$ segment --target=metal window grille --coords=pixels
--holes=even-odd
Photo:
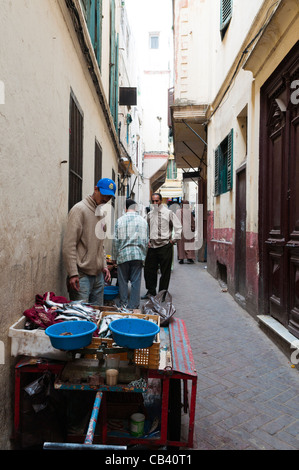
[[[95,186],[102,177],[102,149],[100,145],[96,140],[95,143],[95,165],[94,169],[95,181]]]
[[[78,202],[82,199],[83,162],[83,115],[78,106],[75,98],[71,93],[70,102],[70,112],[69,145],[69,210]]]

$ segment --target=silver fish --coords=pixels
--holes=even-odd
[[[114,314],[112,315],[110,315],[104,316],[101,322],[99,330],[99,336],[103,337],[107,337],[105,338],[112,336],[112,334],[109,328],[109,324],[113,321],[117,319],[124,318],[129,318],[126,316]]]
[[[86,313],[97,313],[98,311],[98,310],[93,308],[86,303],[82,301],[74,301],[67,304],[67,305],[72,307],[76,309],[80,309],[80,310],[85,312]]]
[[[90,319],[88,316],[76,311],[70,310],[65,311],[61,312],[62,315],[69,316],[75,316],[81,319],[87,320],[91,320]]]
[[[64,304],[54,302],[50,300],[45,300],[44,303],[49,307],[58,307],[63,308],[64,306]]]
[[[58,315],[55,319],[55,320],[72,321],[78,321],[79,319],[78,317],[74,316],[70,316]],[[87,321],[89,320],[84,320]]]

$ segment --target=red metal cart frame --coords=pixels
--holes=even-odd
[[[160,437],[156,438],[142,438],[109,436],[108,433],[106,415],[106,392],[100,389],[102,387],[95,388],[96,394],[94,405],[91,416],[88,432],[83,445],[93,445],[94,432],[98,417],[99,417],[101,428],[101,443],[103,446],[108,445],[138,444],[148,446],[169,446],[187,448],[193,448],[193,443],[196,400],[197,376],[193,356],[185,323],[183,320],[173,317],[167,329],[169,333],[171,354],[171,367],[154,370],[151,369],[147,370],[148,378],[152,378],[161,380],[162,387],[161,404],[161,421]],[[179,380],[183,385],[183,405],[185,415],[189,410],[188,434],[186,440],[170,440],[168,426],[169,416],[170,383],[174,380]],[[21,363],[17,364],[15,371],[15,409],[14,428],[16,438],[20,432],[20,379],[23,368],[25,372],[42,372],[48,370],[54,374],[59,374],[64,367],[64,363],[58,364],[53,364],[46,362],[42,362],[35,365],[27,365],[21,368]],[[51,447],[51,443],[47,443],[46,449],[55,448],[55,442]],[[64,444],[58,443],[59,448],[63,448]],[[70,444],[66,444],[65,447],[67,449]],[[189,389],[191,393],[189,401]]]

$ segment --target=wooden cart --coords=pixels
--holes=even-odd
[[[79,449],[88,446],[95,448],[124,449],[128,446],[140,446],[144,448],[175,447],[189,449],[193,447],[194,424],[196,400],[197,376],[188,335],[184,321],[178,318],[172,318],[169,327],[160,327],[160,358],[158,368],[142,368],[142,376],[145,380],[141,386],[129,386],[125,384],[117,384],[116,386],[98,385],[97,386],[85,383],[64,383],[61,379],[66,363],[54,366],[53,373],[58,373],[55,385],[56,390],[79,390],[83,392],[87,390],[96,392],[86,437],[76,442],[61,443],[55,442],[44,442],[44,449]],[[109,430],[107,416],[107,393],[114,392],[147,394],[146,384],[151,379],[159,379],[161,386],[161,413],[159,421],[159,427],[156,432],[138,437],[133,437],[129,431],[120,435]],[[15,431],[18,432],[20,426],[18,398],[20,394],[18,389],[19,379],[21,368],[16,367],[16,378]],[[100,436],[95,436],[95,430],[100,426],[101,431]],[[47,366],[43,362],[43,369]]]

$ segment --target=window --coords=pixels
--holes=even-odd
[[[159,34],[157,33],[150,33],[149,36],[149,45],[150,49],[158,49],[159,47]]]
[[[73,94],[71,92],[70,103],[70,117],[69,140],[69,210],[78,202],[82,199],[82,190],[83,168],[83,114]]]
[[[95,144],[95,168],[94,172],[95,178],[95,186],[102,177],[102,149],[100,145],[96,139]]]
[[[85,17],[91,40],[94,50],[96,58],[100,68],[101,68],[101,54],[102,32],[102,0],[81,0],[82,9]]]
[[[233,128],[228,135],[221,143],[215,151],[215,197],[221,194],[231,190],[233,186]]]
[[[176,179],[177,177],[177,169],[176,165],[175,160],[169,160],[167,170],[167,179]]]
[[[220,5],[220,26],[221,38],[223,39],[232,17],[233,0],[221,0]]]

